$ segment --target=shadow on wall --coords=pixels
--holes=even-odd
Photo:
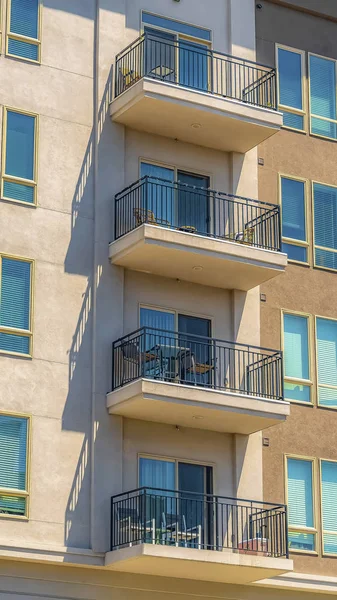
[[[92,338],[93,316],[92,305],[93,285],[92,268],[93,260],[92,251],[94,230],[93,213],[93,195],[94,191],[93,164],[95,136],[92,129],[82,164],[72,203],[71,230],[71,237],[65,261],[65,273],[87,277],[87,285],[69,353],[69,374],[68,393],[62,417],[62,429],[84,434],[82,445],[66,509],[65,520],[64,545],[69,547],[88,548],[90,544],[90,479],[91,421],[92,365]],[[112,87],[112,66],[107,79],[98,113],[98,148],[104,131],[110,137],[112,125],[110,121],[108,111]],[[105,264],[98,266],[97,296],[100,292],[100,283],[103,272],[110,267],[108,259]],[[105,214],[112,214],[111,205],[105,207]],[[97,427],[95,438],[95,444],[100,434]],[[109,372],[105,381],[109,381]]]

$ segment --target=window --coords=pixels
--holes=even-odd
[[[321,482],[322,523],[323,549],[323,554],[328,554],[337,555],[337,463],[332,461],[323,460],[320,462]]]
[[[209,30],[145,12],[142,12],[142,26],[146,35],[145,46],[145,74],[150,77],[158,78],[165,81],[177,82],[181,85],[201,90],[208,91],[209,87],[209,51],[211,40],[211,34]]]
[[[33,265],[31,261],[20,259],[16,259],[5,256],[1,256],[1,290],[0,313],[0,351],[17,354],[30,356],[32,339],[31,322],[32,271]]]
[[[310,126],[312,134],[332,139],[337,139],[337,116],[336,93],[336,61],[311,54],[309,58],[310,88]]]
[[[313,484],[314,474],[314,461],[311,459],[303,459],[287,457],[286,462],[287,497],[289,529],[289,550],[314,552],[316,548],[315,514]]]
[[[6,51],[7,55],[18,57],[35,62],[40,62],[40,0],[8,0],[8,4],[7,47]]]
[[[337,188],[317,183],[313,183],[313,190],[314,231],[314,256],[315,266],[323,268],[337,270]]]
[[[309,317],[286,313],[283,315],[284,355],[285,382],[284,386],[285,398],[294,401],[307,403],[311,403],[311,386],[309,348]]]
[[[321,406],[337,408],[337,321],[321,318],[316,318],[316,329],[317,359],[318,363],[317,367],[318,375],[318,402]]]
[[[0,517],[5,515],[14,516],[26,516],[27,512],[28,488],[27,466],[29,422],[29,418],[12,416],[0,414]]]
[[[306,185],[304,181],[297,180],[282,176],[280,184],[281,186],[282,226],[282,234],[283,242],[282,247],[283,251],[287,253],[290,260],[307,263],[308,261],[308,248],[306,228]]]
[[[36,172],[37,134],[37,116],[6,108],[5,107],[4,112],[2,160],[2,169],[1,192],[2,198],[9,200],[16,201],[32,205],[36,204]]]
[[[280,108],[283,112],[283,125],[292,129],[303,131],[305,129],[304,116],[304,98],[303,89],[304,67],[304,53],[297,50],[284,48],[286,47],[277,46],[276,49],[278,75],[279,91],[279,104]]]

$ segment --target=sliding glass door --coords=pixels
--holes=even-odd
[[[180,335],[179,344],[184,349],[190,354],[189,368],[181,369],[181,378],[182,382],[200,385],[210,385],[211,381],[212,361],[212,348],[210,339],[211,333],[211,320],[182,314],[178,314],[178,330]],[[197,338],[193,336],[201,336],[206,339]]]
[[[209,214],[210,212],[208,187],[209,189],[209,178],[207,177],[180,171],[178,171],[178,182],[183,185],[178,185],[177,213],[178,229],[193,228],[196,233],[205,234],[209,234]]]

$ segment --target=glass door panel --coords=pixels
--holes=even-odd
[[[145,377],[158,378],[168,377],[168,369],[171,363],[171,356],[175,356],[177,346],[175,333],[175,314],[170,312],[141,307],[140,312],[140,327],[148,327],[145,337],[145,347],[140,349],[143,357],[144,373]],[[175,363],[172,361],[173,376],[175,377]],[[155,329],[152,332],[151,328]]]
[[[144,27],[145,39],[145,76],[150,77],[164,81],[176,81],[176,35],[157,29],[153,29],[149,27]]]
[[[184,186],[178,186],[177,214],[178,220],[178,228],[182,229],[186,228],[187,231],[192,228],[198,233],[203,234],[209,233],[209,194],[207,190],[209,187],[209,178],[205,177],[178,171],[178,181],[188,186],[184,190]],[[202,190],[197,188],[205,188]]]
[[[211,373],[214,368],[214,364],[212,360],[212,347],[210,338],[211,332],[211,321],[207,319],[186,315],[178,314],[178,320],[179,342],[180,348],[180,364],[179,373],[181,382],[204,386],[211,385]],[[194,336],[202,336],[206,339],[200,340],[195,338]]]
[[[141,523],[145,523],[146,532],[145,538],[149,541],[156,540],[165,543],[167,538],[167,531],[173,515],[177,514],[177,501],[173,492],[175,488],[175,462],[141,457],[139,460],[139,486],[147,488],[145,496],[140,496],[140,503],[139,510],[141,514]]]
[[[174,182],[174,170],[169,168],[149,163],[141,162],[140,177],[149,176],[147,183],[144,183],[142,189],[142,207],[145,216],[144,220],[151,223],[169,227],[175,227],[175,194],[173,182]]]
[[[180,498],[180,523],[185,543],[189,547],[207,547],[210,543],[210,534],[212,530],[211,518],[212,514],[211,497],[208,499],[206,494],[210,494],[212,491],[211,485],[212,481],[212,468],[206,466],[181,462],[178,466],[178,486]]]
[[[179,84],[188,87],[205,91],[208,91],[208,61],[208,49],[206,45],[194,43],[180,39],[179,42]]]

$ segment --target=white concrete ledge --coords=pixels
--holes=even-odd
[[[227,151],[245,153],[279,131],[283,122],[283,117],[281,113],[268,108],[251,105],[239,100],[235,100],[149,78],[144,77],[111,102],[110,114],[113,121],[121,123],[131,128],[154,133],[164,136],[199,145]],[[199,127],[192,127],[196,122]]]
[[[114,264],[138,271],[143,271],[172,278],[176,278],[210,286],[247,291],[284,272],[287,264],[287,255],[283,253],[255,247],[233,241],[219,239],[188,233],[150,224],[144,224],[110,244],[109,249],[110,260]],[[202,267],[195,271],[194,266]]]
[[[276,558],[258,555],[249,555],[230,550],[216,551],[204,550],[149,544],[142,544],[115,550],[106,554],[105,565],[112,570],[131,573],[205,581],[247,584],[257,581],[267,574],[271,577],[291,571],[293,567],[293,561],[285,558]]]
[[[135,419],[158,422],[195,428],[223,432],[238,433],[248,435],[280,423],[284,421],[290,413],[290,405],[288,401],[276,400],[193,386],[184,385],[147,379],[139,379],[107,394],[107,406],[109,413]]]

